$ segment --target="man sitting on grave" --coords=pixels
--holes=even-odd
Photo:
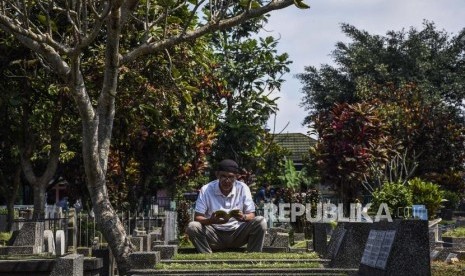
[[[235,248],[239,248],[247,243],[247,252],[261,252],[263,247],[266,229],[267,227],[266,220],[261,216],[255,216],[255,205],[253,201],[249,187],[244,183],[236,179],[239,172],[239,165],[234,161],[229,159],[225,159],[218,164],[216,172],[217,179],[203,186],[200,190],[195,207],[195,217],[193,222],[190,222],[187,228],[187,234],[199,253],[212,253],[212,250]]]

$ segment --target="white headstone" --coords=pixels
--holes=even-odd
[[[55,254],[55,242],[53,234],[54,233],[50,230],[45,230],[44,233],[44,248],[45,252],[53,254]]]
[[[65,250],[65,234],[63,230],[57,230],[56,235],[56,252],[57,256],[62,256],[66,253]]]
[[[165,218],[164,237],[165,243],[170,242],[168,241],[176,240],[177,236],[177,226],[176,228],[177,220],[177,212],[175,211],[165,211]]]

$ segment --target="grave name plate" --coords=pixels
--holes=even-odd
[[[385,270],[387,262],[393,242],[395,237],[396,231],[394,230],[383,231],[379,230],[371,230],[369,234],[367,242],[362,256],[361,263],[371,267],[380,269]]]

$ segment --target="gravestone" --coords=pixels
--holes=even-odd
[[[327,254],[328,241],[326,240],[328,239],[327,234],[327,223],[314,223],[312,224],[313,230],[313,235],[312,233],[313,239],[313,248],[315,252],[321,256],[326,256]]]
[[[465,250],[465,238],[457,237],[447,237],[447,236],[442,238],[444,242],[443,245],[444,247],[451,248],[458,250]]]
[[[164,237],[165,243],[168,243],[169,241],[176,240],[177,236],[177,212],[175,211],[165,211],[165,216],[164,233]]]
[[[430,251],[432,251],[434,250],[442,247],[442,243],[440,243],[441,237],[440,233],[441,233],[440,229],[439,228],[439,223],[441,220],[440,218],[432,221],[429,221],[428,225],[429,229],[429,234],[428,232],[429,237],[430,247]]]
[[[53,234],[54,233],[50,230],[45,230],[44,233],[44,252],[50,253],[54,255],[55,255],[55,240]]]
[[[280,253],[284,247],[286,252],[289,245],[289,230],[288,230],[284,228],[274,227],[276,228],[271,228],[267,229],[267,231],[265,235],[264,245],[267,249],[273,247],[280,248]]]
[[[359,268],[359,276],[366,276],[377,275],[379,276],[396,275],[400,276],[415,275],[431,275],[429,242],[428,231],[428,221],[424,220],[395,220],[391,222],[384,221],[372,224],[372,228],[365,246]]]
[[[133,231],[133,236],[143,236],[147,234],[147,232],[146,232],[144,227],[143,226],[142,222],[139,221],[137,226]]]
[[[266,232],[265,235],[264,242],[264,246],[271,246],[272,241],[272,237],[270,233]]]
[[[71,254],[57,259],[54,267],[50,275],[51,276],[83,276],[84,264],[84,259],[82,255],[76,254]]]
[[[129,255],[129,262],[132,270],[133,269],[154,269],[156,264],[160,262],[160,252],[135,252],[130,254]]]
[[[150,246],[152,246],[152,250],[150,251],[153,251],[153,248],[154,246],[163,245],[165,244],[164,241],[152,241],[152,245]]]
[[[66,248],[65,243],[65,234],[63,230],[57,230],[56,233],[55,241],[56,249],[56,255],[58,256],[62,256],[66,253],[65,248]]]
[[[132,236],[129,237],[131,242],[135,247],[135,251],[143,251],[143,238],[141,237],[130,237]]]
[[[78,247],[80,248],[76,248],[76,254],[79,254],[84,256],[85,257],[90,257],[92,254],[92,249],[88,247]]]
[[[178,246],[176,245],[158,245],[152,247],[152,250],[156,252],[160,252],[160,258],[163,260],[171,259],[176,255],[178,250]]]
[[[432,261],[436,261],[438,259],[440,252],[440,250],[431,250],[430,255],[431,262]]]
[[[339,222],[331,237],[328,247],[328,251],[327,258],[331,260],[329,264],[330,267],[343,268],[358,268],[359,265],[362,258],[363,252],[372,224],[363,222]]]
[[[32,246],[32,250],[33,254],[42,253],[43,249],[44,233],[44,222],[25,222],[22,227],[19,231],[13,243],[13,247],[18,246]]]
[[[271,246],[274,247],[285,247],[285,248],[289,247],[289,233],[276,233],[276,235],[273,241]]]
[[[99,276],[109,276],[114,274],[109,272],[113,271],[112,266],[113,258],[108,248],[103,248],[105,249],[93,249],[92,252],[92,256],[98,258],[102,259],[103,265],[99,270]]]
[[[305,233],[295,233],[294,232],[293,237],[295,243],[300,241],[304,241],[305,239]]]
[[[142,240],[142,244],[139,251],[150,251],[151,248],[150,244],[149,235],[147,234],[140,234],[142,235],[134,236],[134,238],[141,238]],[[138,246],[138,242],[136,242],[137,244]]]
[[[156,241],[158,241],[162,239],[162,228],[160,227],[152,227],[151,231],[147,234],[150,236],[150,240],[151,242]]]
[[[99,237],[94,237],[93,241],[92,242],[92,247],[90,248],[95,249],[100,249],[100,241]]]
[[[327,246],[327,252],[326,257],[330,259],[332,259],[337,255],[338,251],[347,231],[344,227],[344,226],[341,222],[336,228],[333,232],[331,236],[330,240]]]

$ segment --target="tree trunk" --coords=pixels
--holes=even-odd
[[[34,207],[32,219],[41,219],[45,218],[45,195],[46,185],[37,181],[37,183],[30,183],[33,187],[33,191],[34,195],[33,198],[34,200],[33,205]]]
[[[109,246],[116,261],[118,270],[121,275],[127,275],[130,269],[129,258],[128,259],[129,254],[133,252],[133,247],[125,231],[124,226],[110,203],[108,194],[99,193],[92,196],[92,201],[96,218],[98,218],[97,223],[99,229],[101,229],[103,235]],[[101,192],[106,191],[106,188],[101,190]],[[105,185],[105,184],[102,183],[98,185]]]
[[[12,229],[14,217],[14,205],[19,188],[21,181],[21,167],[19,164],[16,169],[15,174],[13,181],[13,185],[11,188],[11,193],[10,193],[8,198],[7,199],[7,222],[6,231],[10,232]]]

